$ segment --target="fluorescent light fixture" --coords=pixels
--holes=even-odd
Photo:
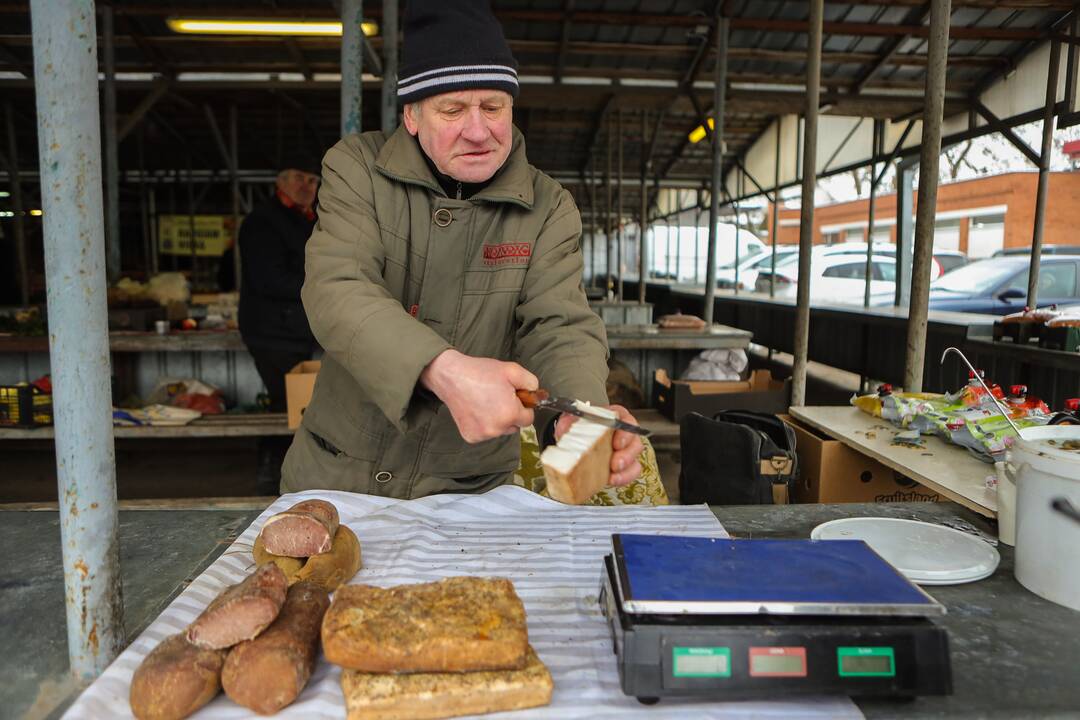
[[[0,191],[0,198],[6,198],[10,196],[9,192],[5,191]]]
[[[43,211],[39,209],[31,209],[29,212],[30,215],[34,217],[39,217],[43,215]]]
[[[278,19],[267,19],[253,18],[249,19],[183,18],[173,17],[166,20],[168,26],[173,32],[188,34],[258,35],[269,36],[342,36],[342,25],[341,21],[325,20]],[[378,34],[379,28],[377,24],[365,21],[361,26],[364,35],[370,37]]]
[[[688,134],[688,142],[695,143],[699,142],[707,136],[707,133],[704,126],[698,126]],[[707,122],[710,130],[715,129],[715,123],[713,118],[708,118]]]

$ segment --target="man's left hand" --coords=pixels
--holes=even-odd
[[[611,462],[611,472],[608,484],[616,487],[628,485],[641,475],[642,469],[638,459],[644,448],[640,435],[616,429],[612,439],[613,451]],[[555,440],[560,439],[574,422],[578,420],[578,416],[563,414],[558,419],[555,429]],[[626,408],[619,405],[610,405],[606,408],[615,412],[619,420],[635,425],[639,424]]]

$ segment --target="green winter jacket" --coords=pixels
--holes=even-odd
[[[446,407],[416,384],[423,368],[440,353],[452,347],[466,354],[518,362],[539,377],[541,386],[557,394],[606,404],[607,347],[603,322],[588,307],[582,284],[583,262],[579,244],[581,217],[568,191],[528,163],[522,134],[514,128],[512,153],[491,182],[467,201],[448,198],[430,171],[417,141],[402,127],[391,135],[375,131],[344,138],[325,155],[318,222],[307,245],[303,302],[313,333],[326,352],[311,400],[282,469],[282,492],[319,488],[346,490],[399,498],[414,498],[442,492],[482,492],[506,481],[519,464],[519,439],[516,434],[471,445],[463,441]]]

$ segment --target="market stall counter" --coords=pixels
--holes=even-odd
[[[1012,576],[1013,549],[999,545],[1001,564],[992,576],[976,583],[928,589],[949,611],[940,622],[948,630],[952,649],[954,695],[901,702],[858,700],[856,706],[868,717],[1043,717],[1068,715],[1080,707],[1080,688],[1075,681],[1075,668],[1080,666],[1080,614],[1040,599],[1020,586]],[[0,688],[0,702],[16,716],[55,717],[74,700],[76,692],[67,680],[62,576],[56,511],[3,511],[0,539],[6,547],[27,547],[0,568],[0,585],[10,589],[0,596],[0,617],[6,630],[5,646],[10,649],[0,662],[4,676],[13,679]],[[259,515],[263,504],[257,501],[249,505],[219,507],[186,505],[183,509],[120,509],[120,535],[127,634],[132,640]],[[808,538],[812,529],[824,521],[861,516],[916,519],[934,523],[968,523],[976,533],[991,529],[984,518],[954,503],[923,503],[714,507],[712,513],[732,536],[742,538]],[[664,704],[652,709],[661,716]]]

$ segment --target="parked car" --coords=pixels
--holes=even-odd
[[[814,246],[811,265],[813,281],[810,294],[813,299],[828,300],[843,298],[860,300],[864,297],[865,261],[867,247],[866,243],[843,243],[829,246]],[[871,296],[881,298],[887,296],[891,299],[895,291],[895,264],[896,246],[889,244],[874,244],[872,257]],[[777,296],[794,296],[798,277],[798,251],[777,263],[776,274]],[[966,262],[966,256],[956,251],[936,251],[931,268],[931,280],[936,279],[958,264]],[[756,292],[768,292],[771,274],[760,272],[755,287]],[[817,277],[829,277],[846,281],[842,283],[829,281],[819,287]]]
[[[1012,255],[982,260],[967,265],[943,276],[931,285],[930,309],[1002,315],[1022,310],[1026,303],[1029,263],[1029,257]],[[1080,254],[1074,255],[1055,255],[1043,258],[1040,266],[1038,296],[1038,306],[1075,304],[1080,301],[1078,278],[1080,274]]]
[[[770,248],[745,260],[740,263],[738,280],[740,289],[748,290],[754,288],[759,270],[772,268],[773,254]],[[718,288],[731,289],[735,287],[735,273],[734,262],[725,266],[718,268],[716,280]],[[776,263],[780,264],[790,255],[797,255],[797,248],[790,246],[781,246],[776,249]]]
[[[813,300],[846,303],[861,303],[865,292],[866,263],[865,257],[849,254],[840,254],[816,259],[812,262],[810,295]],[[777,267],[775,273],[763,270],[758,274],[755,291],[765,293],[769,292],[771,278],[775,277],[775,297],[795,297],[797,293],[798,263],[789,263],[782,267]],[[881,255],[872,255],[871,260],[871,295],[882,295],[893,291],[895,287],[895,259]]]
[[[1044,245],[1041,249],[1040,257],[1044,255],[1080,255],[1080,246],[1076,245]],[[996,251],[992,257],[996,257],[1020,255],[1030,256],[1031,252],[1031,247],[1015,247],[1013,248],[1006,248]]]

